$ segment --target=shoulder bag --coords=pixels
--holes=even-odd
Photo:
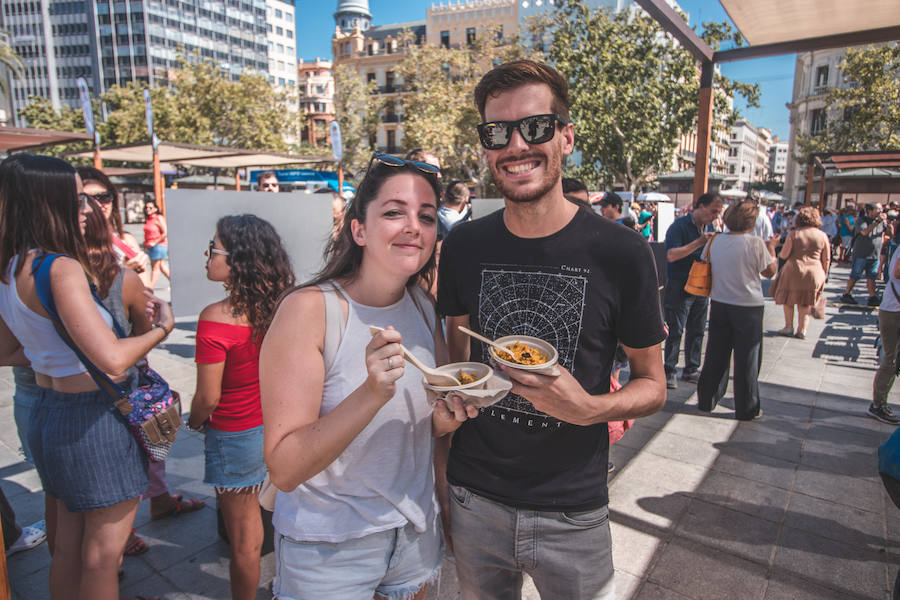
[[[60,319],[56,309],[50,286],[50,268],[53,261],[61,255],[57,254],[47,254],[35,258],[32,265],[37,294],[61,338],[69,346],[84,365],[97,385],[109,395],[112,404],[119,412],[134,436],[151,461],[163,462],[168,454],[182,424],[179,393],[170,389],[166,381],[143,360],[137,364],[137,385],[134,391],[129,391],[114,382],[88,359],[70,337]],[[117,337],[125,337],[124,332],[110,312]],[[92,283],[91,290],[95,301],[102,309],[106,310],[99,298]]]
[[[714,234],[710,239],[707,245],[706,256],[706,260],[694,261],[685,284],[684,291],[692,295],[708,297],[711,293],[712,275],[710,257],[712,243],[717,234]]]

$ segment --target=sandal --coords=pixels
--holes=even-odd
[[[191,499],[185,500],[182,494],[173,494],[171,497],[175,503],[173,507],[166,512],[156,515],[151,515],[151,520],[157,520],[172,516],[176,516],[183,513],[188,513],[200,510],[205,506],[205,502],[202,500]]]
[[[785,336],[790,337],[794,335],[794,332],[792,327],[785,327],[781,329],[776,331],[776,335]]]
[[[149,546],[144,539],[136,535],[135,529],[132,529],[129,537],[127,541],[124,554],[127,556],[135,556],[143,554],[149,550]]]

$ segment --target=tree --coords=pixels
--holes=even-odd
[[[680,137],[696,128],[698,110],[699,70],[692,55],[663,32],[658,23],[641,11],[621,11],[613,15],[604,9],[593,11],[581,0],[561,0],[556,11],[532,24],[532,32],[536,39],[550,39],[548,59],[570,82],[571,115],[576,125],[576,149],[581,152],[582,164],[578,172],[589,182],[601,181],[608,186],[619,180],[629,191],[635,191],[667,168]],[[718,89],[715,106],[721,115],[727,111],[727,93],[733,90],[744,95],[751,106],[758,105],[758,87],[735,83],[717,74],[714,82]],[[731,35],[730,28],[721,24],[705,24],[707,40],[715,44]]]
[[[805,164],[809,162],[809,155],[813,152],[851,152],[871,150],[900,150],[900,44],[894,43],[886,45],[849,48],[839,67],[846,87],[830,89],[826,97],[825,113],[831,117],[827,122],[824,131],[815,135],[802,134],[797,137],[799,153],[798,160]]]
[[[29,126],[38,129],[45,129],[72,132],[86,132],[83,114],[80,109],[74,109],[64,105],[60,107],[59,111],[54,110],[49,99],[32,95],[28,97],[28,102],[19,112],[19,116],[27,122]],[[39,153],[55,156],[61,156],[68,152],[84,150],[91,148],[90,142],[47,146],[41,149]],[[96,115],[98,114],[99,104],[95,100],[93,108]]]
[[[378,106],[374,98],[375,82],[364,83],[357,71],[348,65],[339,65],[334,69],[335,90],[334,97],[335,115],[340,127],[343,150],[343,166],[347,171],[348,178],[364,170],[368,163],[372,149],[370,141],[376,134],[378,121]]]
[[[9,94],[10,90],[8,89],[7,80],[2,70],[8,71],[14,76],[21,79],[23,75],[24,64],[10,43],[10,36],[8,32],[4,30],[0,30],[0,68],[0,94],[5,95]]]
[[[476,127],[482,121],[474,101],[474,90],[481,77],[497,63],[535,55],[520,44],[518,37],[501,38],[497,29],[484,31],[471,43],[465,46],[448,48],[426,44],[417,45],[409,32],[401,36],[400,47],[404,49],[405,56],[398,69],[403,81],[404,91],[402,96],[404,144],[408,149],[423,147],[435,153],[442,161],[446,179],[457,178],[479,184],[487,180],[489,172],[483,157]]]

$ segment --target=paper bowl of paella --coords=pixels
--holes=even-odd
[[[558,361],[558,352],[554,346],[539,338],[522,335],[511,335],[495,339],[495,343],[508,349],[506,353],[500,351],[493,347],[490,348],[491,358],[495,363],[509,367],[545,375],[558,376],[559,372],[557,365]]]

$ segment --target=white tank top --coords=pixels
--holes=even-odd
[[[379,411],[368,425],[333,463],[290,493],[278,492],[273,519],[274,526],[281,534],[298,541],[340,542],[411,524],[420,533],[431,525],[438,509],[434,488],[432,457],[431,413],[422,384],[422,373],[407,363],[403,377],[397,381],[397,393]],[[369,325],[392,326],[402,334],[404,345],[427,365],[435,366],[433,335],[421,312],[407,291],[398,303],[385,307],[370,307],[356,303],[345,294],[349,305],[347,320],[334,360],[325,375],[320,417],[329,413],[368,378],[365,363],[365,349],[370,340]]]
[[[0,316],[24,348],[24,353],[31,363],[31,368],[36,372],[52,377],[64,377],[86,372],[86,368],[58,334],[51,320],[31,310],[19,297],[14,272],[18,257],[13,257],[7,270],[8,284],[0,283]],[[113,327],[110,313],[98,305],[97,309],[108,326]]]

